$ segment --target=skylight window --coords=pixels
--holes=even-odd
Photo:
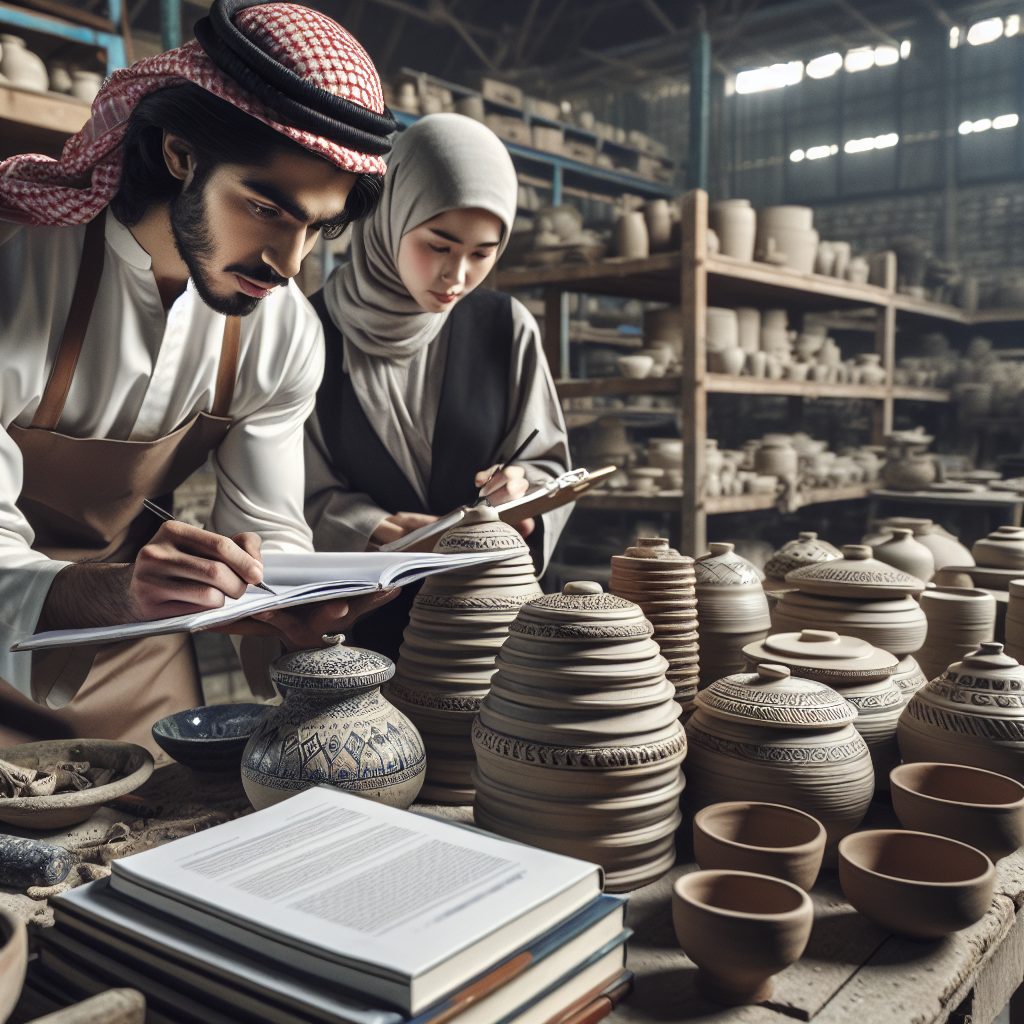
[[[911,51],[911,40],[903,40],[901,43],[899,48],[900,58],[905,59],[909,58]]]
[[[814,79],[823,79],[833,76],[843,65],[843,57],[838,53],[830,53],[815,58],[808,63],[806,69],[807,75]]]
[[[1016,14],[1010,15],[1006,18],[1004,34],[1007,38],[1017,35],[1020,30],[1020,16]]]
[[[831,155],[838,153],[838,145],[832,144],[811,147],[806,150],[799,149],[793,151],[790,155],[791,162],[800,162],[806,159],[811,161],[825,158]]]
[[[960,41],[961,29],[957,26],[950,27],[949,36],[949,47],[952,49],[958,48]]]
[[[741,72],[736,77],[736,93],[747,94],[776,89],[799,83],[802,79],[804,68],[803,62],[794,61],[786,64],[777,64],[767,67]]]
[[[844,147],[844,152],[848,154],[867,152],[872,150],[889,148],[895,146],[899,140],[898,134],[891,133],[883,135],[847,141]]]
[[[875,50],[870,47],[866,46],[849,50],[846,55],[845,62],[845,68],[847,72],[857,72],[869,69],[875,65]]]
[[[878,46],[874,52],[874,62],[876,66],[886,66],[896,64],[900,58],[900,52],[896,46]]]
[[[974,46],[983,45],[994,41],[1003,36],[1004,24],[1001,17],[992,17],[976,23],[970,27],[967,36],[968,43]]]
[[[984,132],[990,129],[1000,130],[1017,126],[1019,119],[1017,114],[1005,114],[992,119],[984,118],[974,121],[963,121],[959,127],[959,134],[964,135]]]

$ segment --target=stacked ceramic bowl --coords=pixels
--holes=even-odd
[[[792,676],[788,667],[764,662],[754,674],[737,674],[721,679],[697,694],[697,710],[686,726],[690,746],[687,764],[688,802],[694,810],[723,801],[760,801],[794,807],[816,817],[827,831],[826,863],[834,865],[837,842],[857,827],[867,810],[874,790],[874,775],[867,745],[853,725],[858,711],[832,688],[807,678]]]
[[[757,229],[756,250],[759,258],[765,259],[780,254],[785,257],[784,263],[787,268],[804,273],[813,273],[818,248],[819,234],[813,227],[813,208],[788,205],[764,208],[757,212]]]
[[[1024,660],[1024,579],[1011,581],[1009,585],[1009,597],[1005,622],[1005,653],[1019,661]]]
[[[859,712],[853,724],[867,744],[874,767],[876,788],[887,789],[890,771],[901,762],[896,737],[897,723],[905,703],[903,695],[891,677],[897,665],[896,657],[859,639],[824,630],[805,629],[799,633],[778,633],[745,648],[744,653],[752,666],[767,663],[783,664],[801,676],[826,684],[842,695]]]
[[[928,635],[924,645],[917,655],[922,671],[929,680],[945,671],[948,666],[976,650],[982,642],[993,640],[996,614],[996,603],[994,595],[984,590],[962,588],[936,587],[921,594],[920,605],[928,620]]]
[[[699,679],[695,579],[692,559],[681,555],[662,538],[639,538],[636,546],[627,549],[625,555],[613,556],[609,592],[637,604],[653,627],[655,640],[668,664],[666,675],[675,688],[675,698],[686,713],[691,710]]]
[[[407,715],[420,730],[427,753],[426,778],[420,798],[428,803],[471,804],[474,796],[471,775],[475,760],[471,738],[472,724],[493,673],[495,657],[508,634],[508,627],[524,603],[541,596],[529,549],[517,531],[498,520],[494,509],[479,507],[443,535],[434,549],[438,554],[506,550],[510,557],[497,563],[430,576],[414,601],[394,677],[384,688],[387,699]]]
[[[535,846],[603,865],[608,891],[625,891],[655,880],[671,867],[675,858],[674,833],[680,822],[679,798],[685,784],[680,768],[687,746],[672,685],[665,677],[666,662],[652,638],[652,629],[636,604],[603,592],[596,583],[569,583],[561,594],[549,595],[522,607],[496,660],[497,670],[472,732],[477,757],[475,819],[481,828]]]
[[[742,670],[744,666],[743,647],[766,636],[771,624],[767,600],[758,571],[751,563],[736,554],[732,543],[711,543],[710,553],[697,560],[694,565],[701,643],[700,668],[700,686],[704,687],[722,677]]]

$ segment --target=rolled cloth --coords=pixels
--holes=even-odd
[[[93,102],[90,121],[66,143],[59,161],[39,154],[22,154],[0,162],[0,219],[50,226],[70,226],[89,222],[115,196],[120,181],[123,141],[131,112],[143,97],[157,90],[192,82],[270,126],[303,147],[351,173],[384,174],[389,133],[397,127],[385,107],[379,78],[370,57],[346,30],[324,14],[295,4],[253,2],[249,0],[215,0],[211,15],[196,24],[197,40],[112,73]]]

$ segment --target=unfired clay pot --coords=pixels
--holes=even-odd
[[[875,830],[856,833],[845,838],[839,845],[839,876],[844,895],[861,914],[889,931],[920,940],[935,940],[974,924],[989,910],[994,890],[995,868],[984,853],[968,845],[935,835],[895,830]]]
[[[673,923],[678,941],[686,954],[699,967],[698,987],[704,995],[730,1006],[762,1002],[773,993],[773,976],[799,959],[807,945],[813,922],[813,906],[807,893],[792,883],[764,875],[742,872],[712,870],[685,874],[674,882],[672,898]]]
[[[693,832],[695,860],[702,869],[745,871],[782,878],[809,892],[818,875],[826,842],[826,830],[814,817],[794,808],[776,804],[741,801],[714,804],[699,811],[694,817]]]
[[[1024,784],[1024,667],[1004,653],[1002,644],[991,642],[981,644],[979,651],[948,667],[945,672],[914,694],[901,715],[898,728],[898,741],[904,762],[935,761],[973,766],[1006,775]]]
[[[1024,569],[1024,527],[1001,526],[986,537],[975,542],[972,551],[974,558],[979,566],[1008,569]]]
[[[672,224],[670,208],[667,200],[662,198],[650,200],[645,204],[643,212],[649,239],[650,252],[661,252],[670,248],[672,231]]]
[[[805,566],[840,559],[842,555],[839,549],[826,541],[818,539],[817,532],[800,532],[797,539],[784,544],[764,566],[765,575],[774,580],[783,581],[787,573]]]
[[[888,599],[920,594],[925,588],[925,582],[874,558],[872,548],[866,545],[843,545],[842,559],[808,566],[788,573],[785,580],[803,591],[833,597]]]
[[[937,677],[949,665],[974,652],[980,644],[994,639],[997,607],[994,595],[985,590],[951,587],[935,587],[924,592],[920,599],[920,606],[928,621],[928,636],[917,656],[922,669],[929,679]]]
[[[892,538],[873,548],[875,558],[926,582],[930,581],[935,571],[934,557],[929,549],[915,540],[912,531],[907,528],[894,528]]]
[[[650,247],[648,231],[643,212],[639,211],[624,212],[616,222],[614,229],[614,242],[616,256],[624,258],[646,258],[650,253]]]
[[[1005,653],[1019,661],[1024,657],[1024,580],[1008,582],[1009,595],[1005,623]]]
[[[975,846],[994,862],[1024,846],[1024,785],[1005,776],[968,766],[920,762],[899,766],[892,771],[890,780],[893,808],[903,827],[910,830],[936,834]]]
[[[709,213],[710,225],[719,235],[721,253],[727,256],[747,261],[753,260],[757,226],[757,216],[749,201],[744,199],[735,199],[711,203]]]
[[[915,540],[927,547],[932,552],[935,568],[939,570],[950,565],[962,566],[974,564],[974,559],[969,550],[952,535],[929,519],[906,517],[892,517],[875,522],[875,532],[865,536],[861,543],[876,547],[891,538],[893,529],[902,527],[912,529]]]
[[[25,40],[13,34],[0,34],[0,71],[9,81],[13,85],[23,89],[41,92],[47,92],[49,85],[49,76],[44,62],[37,54],[27,49]]]

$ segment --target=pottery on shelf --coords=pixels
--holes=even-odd
[[[1024,783],[1024,667],[1004,653],[1001,643],[981,643],[979,651],[949,666],[946,671],[915,693],[902,713],[898,728],[898,741],[904,762],[933,761],[967,765],[997,772]]]
[[[0,908],[0,1022],[6,1021],[19,1001],[26,973],[28,958],[28,945],[27,930],[23,921],[10,910]]]
[[[618,357],[617,364],[622,376],[634,379],[642,379],[649,376],[654,366],[654,360],[651,356],[639,355],[628,355]]]
[[[1009,593],[1005,621],[1005,653],[1019,661],[1024,660],[1024,580],[1009,581],[1008,587]]]
[[[841,559],[804,567],[788,573],[785,581],[799,587],[800,591],[834,597],[888,599],[920,594],[925,588],[925,582],[874,558],[872,548],[866,545],[843,545]]]
[[[147,749],[132,743],[102,739],[63,739],[33,742],[0,749],[0,759],[22,767],[37,769],[56,762],[88,762],[91,767],[114,769],[114,777],[109,783],[91,788],[43,796],[0,798],[0,821],[20,828],[55,831],[76,825],[90,818],[102,805],[131,793],[149,779],[154,769],[153,757]]]
[[[974,652],[984,642],[993,640],[996,620],[996,601],[993,594],[984,590],[950,587],[936,587],[925,591],[920,597],[920,606],[928,621],[928,636],[917,656],[923,672],[930,680],[939,675],[951,664]]]
[[[49,75],[42,59],[26,47],[25,39],[11,34],[0,34],[0,71],[12,85],[22,89],[40,92],[47,92],[49,88]]]
[[[810,936],[814,916],[812,900],[802,889],[782,879],[747,872],[711,870],[684,874],[673,883],[672,914],[675,933],[682,949],[698,968],[697,988],[703,995],[728,1005],[752,1004],[765,1001],[773,991],[773,976],[801,958]]]
[[[643,214],[648,233],[650,252],[660,252],[668,250],[671,246],[672,228],[672,221],[670,207],[667,199],[661,198],[650,200],[644,205]]]
[[[72,77],[66,66],[62,63],[58,61],[53,61],[48,65],[49,85],[49,90],[55,92],[66,94],[70,94],[72,90]]]
[[[778,804],[743,801],[733,801],[715,804],[698,811],[693,820],[693,837],[695,860],[700,868],[751,872],[781,878],[809,892],[819,872],[826,843],[826,830],[814,817],[794,808]]]
[[[709,210],[709,219],[711,227],[717,232],[720,242],[720,250],[723,255],[746,261],[753,261],[757,227],[757,216],[748,199],[733,199],[711,203]]]
[[[781,804],[802,810],[819,820],[827,831],[826,862],[834,865],[836,843],[860,823],[869,806],[874,788],[874,775],[868,746],[853,726],[858,711],[835,690],[812,680],[792,676],[786,666],[761,664],[756,673],[742,673],[719,680],[697,694],[697,710],[686,725],[689,748],[687,767],[689,804],[696,810],[722,801],[749,800]]]
[[[780,253],[784,258],[784,266],[803,273],[813,273],[819,242],[819,234],[813,227],[813,209],[809,207],[789,206],[777,206],[760,209],[757,213],[757,227],[756,250],[758,258],[774,262],[771,258],[773,253]]]
[[[720,353],[726,350],[739,348],[739,335],[738,316],[735,309],[709,306],[706,311],[706,346],[709,356]]]
[[[647,226],[643,211],[629,211],[622,214],[616,222],[614,228],[614,245],[616,257],[624,258],[646,258],[650,253],[650,244]]]
[[[913,532],[910,528],[893,528],[891,539],[874,546],[873,550],[875,558],[925,582],[931,581],[935,569],[934,556],[929,548],[914,539]]]
[[[479,827],[527,844],[601,864],[605,871],[607,891],[626,891],[654,881],[671,867],[675,859],[674,834],[680,823],[679,799],[685,782],[680,767],[687,745],[672,684],[664,677],[667,664],[652,637],[652,627],[635,603],[602,592],[599,583],[567,583],[563,591],[523,605],[497,658],[496,671],[472,731],[476,754],[474,818]]]
[[[417,726],[426,750],[427,768],[420,799],[429,802],[469,805],[473,800],[472,772],[475,762],[471,734],[473,720],[489,688],[497,654],[508,635],[508,628],[524,603],[541,597],[530,550],[518,531],[499,520],[495,509],[479,505],[440,538],[433,551],[439,555],[499,551],[509,555],[501,561],[428,577],[414,600],[394,676],[381,692]]]
[[[349,647],[340,642],[329,647],[286,654],[270,664],[271,678],[284,699],[280,706],[267,706],[243,753],[241,771],[243,787],[254,808],[261,809],[315,785],[329,785],[394,807],[407,808],[416,798],[423,783],[426,761],[422,741],[413,723],[380,694],[380,686],[394,674],[394,665],[388,658],[373,651]]]
[[[798,633],[777,633],[743,650],[752,665],[775,663],[784,665],[801,676],[831,686],[858,711],[854,726],[867,743],[874,767],[876,788],[887,788],[890,770],[901,762],[896,736],[897,723],[904,706],[904,696],[890,676],[898,663],[895,656],[860,639],[824,630],[806,629]]]
[[[921,940],[938,939],[974,924],[989,910],[994,890],[995,868],[985,854],[971,846],[944,837],[919,832],[892,830],[872,830],[848,835],[839,845],[839,877],[844,896],[859,912],[890,932]]]
[[[994,862],[1024,846],[1024,785],[1005,776],[969,766],[937,763],[918,762],[899,766],[891,772],[891,789],[893,808],[903,827],[913,831],[936,834],[968,844],[982,851]]]
[[[975,542],[972,551],[973,557],[979,566],[1005,569],[1024,570],[1024,528],[1011,526],[1000,526],[986,537]]]
[[[840,559],[842,555],[839,549],[826,541],[819,539],[816,532],[807,531],[799,534],[797,539],[786,543],[764,565],[765,576],[778,583],[784,583],[786,574],[796,569],[821,562]]]
[[[923,451],[924,445],[902,442],[893,447],[882,470],[882,479],[886,486],[895,490],[915,491],[926,489],[937,480],[937,469],[933,455]]]
[[[736,554],[732,543],[716,543],[709,544],[710,553],[696,560],[694,567],[696,582],[697,612],[700,623],[700,686],[705,686],[744,667],[742,648],[747,644],[764,637],[771,625],[767,600],[758,571],[750,562]]]
[[[668,664],[666,675],[675,690],[675,698],[686,713],[691,710],[699,679],[698,628],[693,560],[670,547],[666,538],[638,538],[636,546],[628,548],[624,555],[612,556],[609,593],[636,603],[653,627],[655,640]]]
[[[153,725],[152,734],[156,743],[176,761],[196,771],[213,772],[238,771],[243,753],[249,739],[265,709],[265,705],[252,703],[233,703],[201,707],[176,713],[160,720]]]

